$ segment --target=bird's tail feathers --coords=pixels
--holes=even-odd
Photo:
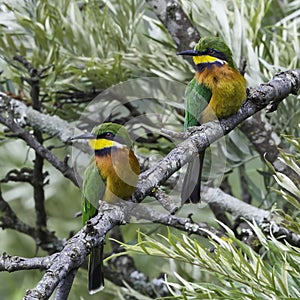
[[[199,203],[201,200],[201,179],[202,171],[204,156],[204,152],[202,152],[192,160],[188,165],[186,173],[184,179],[182,188],[181,195],[182,204],[189,203]]]
[[[100,291],[104,288],[104,282],[103,261],[103,244],[92,249],[89,260],[89,266],[88,270],[89,274],[88,285],[89,294],[94,294]]]

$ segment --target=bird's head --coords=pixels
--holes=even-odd
[[[235,66],[232,57],[232,53],[230,49],[222,39],[218,37],[202,37],[199,41],[195,46],[193,50],[189,50],[183,51],[178,53],[178,55],[186,55],[193,56],[193,62],[197,65],[204,63],[210,63],[219,62],[223,64],[226,63],[230,65],[231,67],[235,68]]]
[[[96,151],[114,147],[121,148],[125,146],[131,149],[131,140],[128,132],[125,127],[119,124],[113,123],[104,123],[97,126],[92,129],[91,133],[87,133],[77,136],[76,136],[71,139],[89,139],[89,143],[92,148]]]

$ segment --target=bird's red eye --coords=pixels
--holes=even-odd
[[[215,50],[213,49],[209,49],[208,52],[210,55],[215,54]]]
[[[112,134],[114,133],[109,132],[105,133],[105,135],[106,138],[111,138],[115,136]]]

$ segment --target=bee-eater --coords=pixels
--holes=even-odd
[[[99,200],[103,200],[111,203],[115,203],[119,200],[125,200],[129,199],[136,189],[140,167],[139,163],[132,149],[132,143],[127,130],[123,126],[113,123],[104,123],[93,128],[92,132],[74,137],[73,139],[89,139],[89,144],[94,151],[94,156],[85,171],[83,180],[82,193],[82,218],[83,226],[91,218],[97,214]],[[89,278],[88,285],[89,293],[93,294],[104,288],[103,259],[103,244],[92,249],[89,260]]]
[[[225,118],[237,112],[245,100],[247,83],[245,79],[240,73],[233,62],[232,53],[230,49],[222,39],[217,37],[204,37],[198,42],[193,50],[179,52],[178,55],[186,55],[193,56],[193,60],[195,64],[195,76],[187,87],[185,96],[186,100],[186,107],[184,127],[186,129],[192,126],[198,126],[204,123],[217,119]],[[189,202],[196,203],[200,201],[201,176],[204,156],[204,151],[198,157],[188,164],[188,166],[184,181],[181,195],[182,203]]]

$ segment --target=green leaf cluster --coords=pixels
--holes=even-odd
[[[251,245],[245,243],[236,238],[233,232],[227,227],[223,225],[228,238],[221,238],[207,231],[210,237],[208,244],[202,240],[169,231],[167,235],[158,234],[154,237],[138,232],[138,241],[135,245],[122,244],[127,251],[134,254],[144,254],[151,256],[163,258],[169,262],[169,268],[165,273],[165,281],[172,296],[163,299],[288,299],[299,299],[300,295],[299,289],[300,281],[300,248],[290,244],[282,237],[278,239],[272,233],[272,228],[276,230],[277,224],[270,222],[269,234],[261,230],[261,225],[248,223],[255,236]],[[289,210],[285,212],[279,210],[275,211],[277,222],[288,229],[296,236],[300,236],[300,221],[299,217],[300,207],[299,203],[300,195],[300,189],[292,180],[282,173],[277,171],[269,163],[269,165],[280,188],[276,191],[285,201],[291,205]],[[288,136],[285,140],[293,146],[293,153],[286,153],[281,150],[281,159],[284,164],[295,171],[295,175],[300,173],[300,139]]]
[[[154,239],[139,232],[139,242],[135,245],[122,245],[130,252],[162,257],[178,263],[186,263],[185,272],[180,271],[180,275],[175,270],[164,278],[173,296],[164,299],[233,299],[287,299],[296,299],[300,297],[300,293],[298,289],[300,270],[299,265],[300,253],[299,248],[278,241],[272,236],[268,238],[264,235],[257,225],[251,225],[262,247],[259,253],[255,252],[252,248],[235,238],[232,232],[228,231],[229,239],[223,239],[211,234],[210,246],[206,247],[200,242],[185,235],[180,237],[171,233],[167,237],[163,236]],[[199,278],[192,277],[197,269],[201,271]],[[209,276],[205,276],[206,272]]]
[[[8,80],[14,83],[9,92],[16,93],[21,89],[28,95],[28,87],[20,78],[26,74],[25,69],[12,59],[14,55],[21,55],[28,59],[35,68],[40,69],[49,65],[53,65],[41,82],[41,91],[44,96],[44,102],[62,101],[62,93],[74,91],[87,93],[94,91],[99,92],[117,83],[141,76],[160,76],[170,79],[180,79],[185,78],[188,68],[187,63],[176,57],[174,44],[166,30],[162,28],[154,15],[148,11],[144,1],[135,0],[125,1],[92,1],[82,2],[74,0],[55,1],[38,0],[20,2],[16,1],[8,2],[0,0],[0,56],[0,67],[3,71],[2,78],[3,90]],[[72,97],[65,96],[64,102],[72,102]],[[149,37],[162,41],[149,43]]]

